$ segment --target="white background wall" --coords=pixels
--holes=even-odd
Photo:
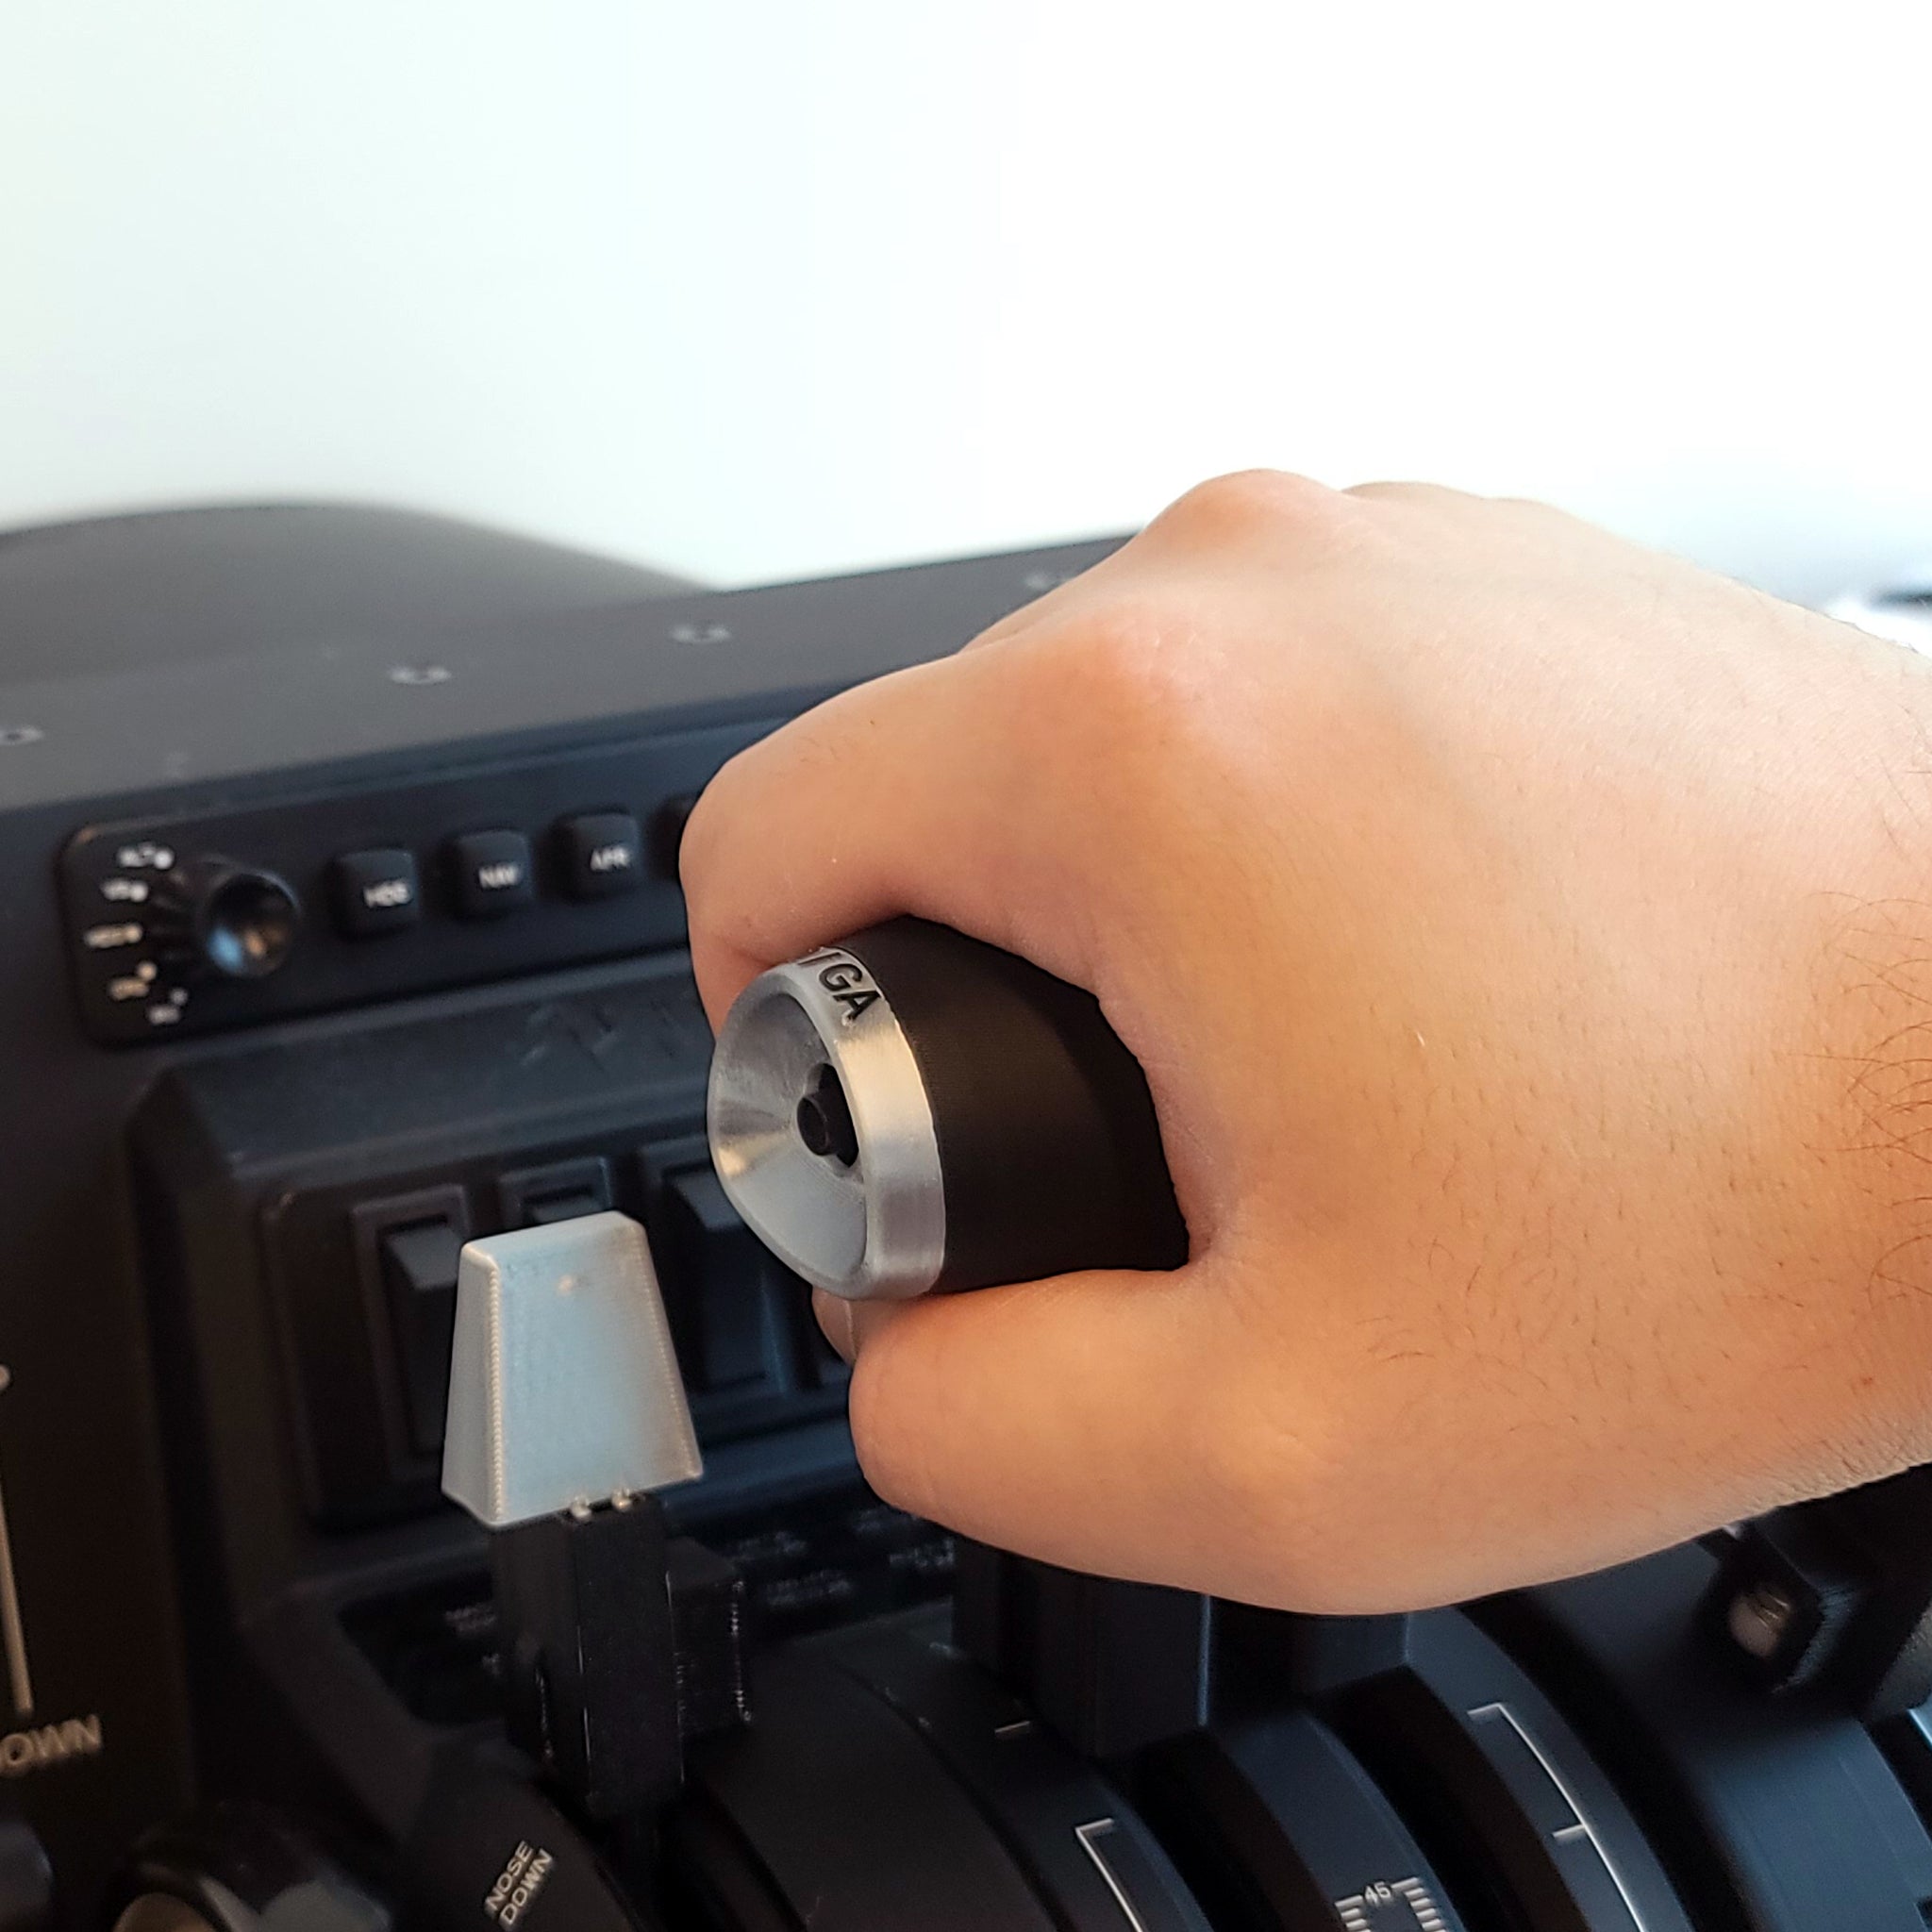
[[[1266,461],[1340,480],[1403,473],[1547,496],[1801,595],[1932,551],[1931,4],[1542,0],[859,4],[846,0],[0,0],[0,524],[146,503],[320,493],[440,507],[737,581],[1130,525],[1204,473]]]

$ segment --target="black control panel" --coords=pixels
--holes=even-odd
[[[757,1518],[855,1483],[840,1364],[820,1345],[799,1295],[730,1213],[706,1160],[702,1111],[709,1036],[691,984],[675,862],[684,814],[721,763],[777,723],[856,680],[946,652],[1109,550],[1108,542],[718,593],[647,570],[437,519],[342,506],[171,512],[0,535],[0,1024],[11,1101],[0,1121],[0,1924],[102,1932],[121,1917],[107,1892],[138,1837],[208,1801],[269,1797],[404,1839],[449,1735],[398,1705],[345,1636],[339,1606],[383,1604],[479,1566],[478,1533],[441,1499],[437,1476],[454,1269],[463,1238],[612,1207],[648,1226],[708,1466],[681,1507],[693,1520]],[[152,1885],[188,1861],[238,1876],[227,1852],[144,1852]],[[793,1589],[839,1609],[839,1583],[801,1552]],[[480,1901],[516,1849],[484,1843]],[[529,1790],[525,1826],[555,1835],[561,1820]],[[258,1876],[246,1830],[216,1834]],[[258,1847],[301,1860],[298,1840],[270,1830]]]
[[[344,796],[300,797],[248,810],[143,819],[89,826],[74,836],[61,858],[61,882],[69,958],[83,1024],[108,1045],[211,1030],[573,961],[675,944],[684,928],[675,868],[682,824],[698,791],[721,762],[771,728],[763,720],[450,772],[430,782]]]

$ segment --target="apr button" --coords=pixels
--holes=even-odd
[[[464,919],[491,918],[529,903],[534,893],[529,842],[520,832],[494,829],[452,839],[449,849],[457,909]]]
[[[608,898],[626,892],[642,884],[644,870],[641,836],[638,821],[628,814],[610,812],[579,815],[563,821],[558,829],[566,882],[572,896],[581,899]]]

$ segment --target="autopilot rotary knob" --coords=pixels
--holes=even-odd
[[[220,1803],[143,1837],[108,1886],[107,1924],[116,1932],[393,1932],[395,1908],[362,1868],[371,1862],[362,1849],[337,1840],[334,1834],[256,1803]]]
[[[302,910],[296,892],[275,874],[211,854],[180,862],[155,883],[148,916],[151,942],[170,969],[187,978],[212,974],[239,980],[263,979],[279,970],[290,958],[301,927]]]

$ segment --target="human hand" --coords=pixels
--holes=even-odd
[[[821,1309],[857,1360],[851,1411],[862,1462],[884,1496],[976,1537],[1063,1564],[1315,1611],[1415,1607],[1603,1565],[1773,1506],[1932,1457],[1932,980],[1931,667],[1899,650],[1540,508],[1405,485],[1337,493],[1298,478],[1256,473],[1203,485],[1108,561],[1003,622],[962,654],[846,692],[732,761],[701,800],[683,844],[695,966],[713,1023],[758,969],[901,911],[954,924],[1091,989],[1148,1073],[1193,1251],[1175,1274],[1090,1274],[915,1303]]]

